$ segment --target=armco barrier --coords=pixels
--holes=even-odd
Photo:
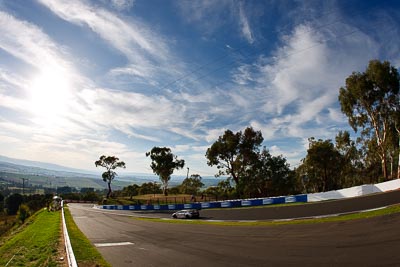
[[[307,202],[307,194],[302,194],[304,195],[300,195],[281,197],[261,198],[232,200],[209,202],[201,202],[181,204],[149,205],[101,205],[96,207],[111,210],[134,210],[138,211],[155,210],[170,210],[193,209],[201,209],[224,208],[231,208],[242,207],[257,206],[277,204],[291,203],[300,202]]]

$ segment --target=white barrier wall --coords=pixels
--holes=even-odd
[[[61,203],[62,219],[63,231],[65,243],[66,252],[68,261],[68,266],[71,267],[78,267],[74,254],[70,241],[66,224],[65,220],[64,211],[64,204],[62,199]]]
[[[395,179],[397,180],[393,180],[378,184],[371,184],[358,186],[339,190],[335,191],[331,191],[319,193],[307,194],[308,202],[314,202],[327,200],[347,198],[351,197],[355,197],[375,193],[388,191],[395,190],[400,188],[400,179]]]

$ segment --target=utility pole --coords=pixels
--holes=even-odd
[[[25,181],[26,181],[30,180],[26,178],[19,178],[22,179],[23,183],[23,192],[22,192],[24,196]]]
[[[189,172],[189,167],[187,167],[187,177],[185,178],[188,178]]]

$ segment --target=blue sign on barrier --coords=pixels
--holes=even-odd
[[[232,205],[232,203],[228,201],[223,202],[221,203],[221,207],[224,208],[231,207]]]
[[[252,204],[250,200],[242,200],[241,203],[242,206],[251,206]]]
[[[129,208],[129,210],[135,210],[135,206],[134,205],[130,205]]]
[[[141,205],[141,209],[143,210],[147,210],[148,208],[147,207],[149,206],[145,205]]]
[[[262,200],[262,204],[265,205],[269,205],[274,203],[274,200],[271,198],[266,198]]]
[[[288,196],[286,197],[285,198],[285,203],[292,203],[296,202],[296,197],[294,196]]]
[[[210,203],[208,202],[203,202],[205,203],[201,203],[201,208],[210,208]]]
[[[153,208],[156,210],[160,210],[160,205],[153,205]]]
[[[169,204],[168,207],[168,209],[173,210],[175,210],[175,205],[171,204]]]
[[[193,205],[191,204],[184,204],[184,208],[187,209],[192,209],[193,207]]]

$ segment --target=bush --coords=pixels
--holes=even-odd
[[[28,206],[24,204],[21,204],[18,210],[17,215],[17,219],[23,223],[24,223],[27,218],[31,215],[30,212],[30,210]]]
[[[13,215],[17,214],[19,207],[23,202],[23,196],[19,194],[12,194],[14,195],[10,195],[6,200],[5,204],[6,204],[7,211],[9,215]]]

